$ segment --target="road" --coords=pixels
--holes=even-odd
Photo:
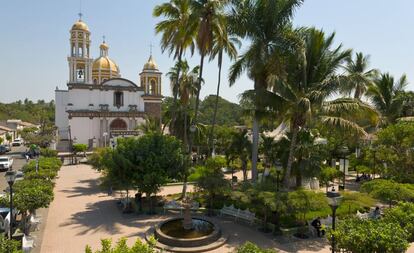
[[[25,146],[21,146],[19,147],[12,147],[12,150],[9,152],[0,156],[9,156],[13,157],[13,170],[21,170],[24,165],[26,164],[26,160],[22,157],[22,153],[26,150],[26,147]],[[5,179],[5,171],[1,171],[0,174],[0,192],[4,192],[4,191],[8,186],[8,185]]]

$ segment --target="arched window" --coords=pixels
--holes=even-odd
[[[156,88],[156,83],[154,79],[153,79],[149,82],[151,83],[150,86],[150,91],[149,93],[154,95],[155,94],[157,93]]]
[[[111,131],[116,130],[127,130],[127,125],[125,121],[119,118],[118,118],[114,120],[113,120],[110,125],[110,129]]]

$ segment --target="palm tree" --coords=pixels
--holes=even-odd
[[[203,78],[204,60],[207,55],[210,54],[213,47],[214,42],[216,34],[222,34],[225,29],[225,20],[224,9],[228,1],[226,0],[192,0],[192,9],[194,13],[197,18],[198,24],[198,29],[196,41],[197,46],[200,56],[200,60],[199,83],[196,98],[195,104],[194,115],[192,126],[197,124],[199,110],[200,96],[200,92]],[[190,141],[190,152],[192,144]]]
[[[183,55],[187,48],[190,48],[191,54],[194,54],[195,44],[195,38],[198,24],[195,20],[191,7],[192,0],[170,0],[169,2],[158,5],[154,8],[153,16],[158,17],[164,16],[166,19],[156,24],[155,30],[157,34],[162,32],[161,45],[162,51],[168,50],[170,55],[174,54],[174,59],[178,60],[175,71],[177,77],[180,77],[181,67],[181,63]],[[176,82],[172,86],[172,91],[174,99],[174,105],[177,99],[179,85],[178,80],[180,78],[176,78]],[[175,121],[175,112],[172,110],[171,120]]]
[[[149,117],[149,116],[145,118],[145,123],[140,125],[136,127],[136,131],[137,130],[143,131],[141,132],[145,134],[152,133],[160,133],[161,131],[161,127],[159,119],[153,117]]]
[[[359,100],[355,100],[350,98],[341,98],[330,101],[326,101],[337,92],[340,84],[336,75],[336,71],[340,68],[342,63],[348,58],[351,52],[350,50],[343,51],[341,45],[332,49],[334,37],[334,33],[326,37],[324,32],[313,28],[299,29],[295,31],[302,42],[294,51],[288,53],[285,59],[287,75],[282,77],[278,76],[271,76],[270,79],[273,80],[273,87],[272,92],[265,90],[261,90],[259,94],[252,94],[255,96],[259,96],[266,106],[277,111],[284,121],[290,123],[290,132],[291,136],[290,145],[284,181],[285,187],[289,187],[289,182],[297,144],[297,140],[299,131],[319,122],[365,134],[365,130],[352,121],[354,114],[363,112],[375,113],[373,109]],[[244,96],[252,96],[248,91]]]
[[[188,139],[188,112],[190,105],[191,98],[193,98],[197,92],[199,67],[197,66],[190,70],[190,68],[186,60],[182,61],[177,63],[167,74],[169,76],[171,83],[178,83],[179,85],[177,88],[177,98],[179,99],[179,103],[173,106],[177,107],[178,114],[176,119],[176,121],[178,117],[182,117],[182,120],[178,120],[178,122],[171,122],[170,127],[175,136],[181,137],[184,143],[185,147],[187,147]],[[181,68],[181,75],[177,76],[176,68]],[[175,123],[180,122],[184,125],[179,126]]]
[[[369,86],[373,84],[374,79],[378,76],[378,70],[374,69],[368,69],[369,63],[369,56],[365,56],[361,53],[356,53],[355,61],[352,57],[347,59],[347,63],[345,67],[346,74],[343,78],[344,82],[341,88],[342,92],[348,95],[354,93],[354,99],[360,99],[365,94]]]
[[[210,56],[210,60],[213,60],[217,55],[218,63],[218,79],[216,95],[214,107],[214,110],[211,130],[209,138],[209,147],[214,151],[214,132],[216,121],[220,91],[221,81],[221,76],[223,56],[224,52],[228,55],[230,59],[235,59],[237,56],[237,51],[236,47],[238,44],[239,48],[241,43],[236,37],[229,35],[229,31],[226,27],[220,34],[216,34],[214,37],[213,45]]]
[[[283,65],[280,61],[280,49],[291,45],[290,41],[287,37],[286,27],[290,26],[292,16],[296,8],[302,4],[304,0],[243,0],[241,1],[233,1],[230,18],[230,22],[232,31],[242,38],[250,41],[250,44],[245,51],[231,67],[229,77],[230,85],[233,85],[243,72],[247,72],[249,78],[253,80],[255,90],[267,89],[269,86],[268,78],[276,73],[280,73]],[[256,182],[257,176],[257,167],[260,114],[258,112],[259,106],[256,99],[255,104],[256,109],[253,119],[253,136],[252,159],[252,180]]]
[[[389,124],[394,122],[400,115],[404,101],[404,100],[400,95],[408,84],[408,82],[405,74],[397,81],[395,81],[393,76],[388,73],[379,75],[381,76],[375,80],[374,84],[369,87],[367,94],[377,109],[382,115],[382,124]]]
[[[241,130],[243,131],[236,132],[232,134],[231,142],[229,147],[227,151],[226,152],[228,157],[236,158],[236,157],[240,159],[242,165],[241,165],[243,173],[243,180],[246,181],[247,179],[247,166],[249,158],[249,155],[251,151],[251,143],[248,138],[247,131],[248,130]]]

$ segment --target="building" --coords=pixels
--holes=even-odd
[[[11,144],[11,142],[15,139],[17,132],[16,134],[16,130],[0,125],[0,141],[0,145],[3,144],[7,145]],[[7,136],[11,136],[11,138],[10,143],[7,139]]]
[[[94,60],[90,54],[91,40],[91,33],[86,23],[80,19],[70,29],[70,52],[68,57],[69,73],[69,80],[66,85],[67,89],[56,88],[55,93],[56,108],[55,123],[58,129],[59,141],[73,142],[86,144],[90,147],[103,146],[109,144],[109,138],[120,136],[137,135],[136,127],[145,122],[144,117],[148,116],[160,119],[162,98],[161,91],[162,75],[151,54],[140,73],[136,75],[140,85],[122,77],[119,66],[109,56],[109,46],[104,39],[100,46],[100,56]]]

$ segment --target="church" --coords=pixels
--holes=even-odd
[[[93,59],[90,52],[91,42],[91,33],[86,23],[80,18],[72,27],[70,31],[70,52],[68,57],[69,79],[64,90],[56,88],[55,93],[56,108],[55,113],[55,123],[58,130],[59,142],[86,144],[90,147],[100,147],[109,145],[111,139],[121,136],[134,136],[140,134],[136,130],[137,126],[144,123],[146,117],[161,119],[161,104],[162,100],[161,89],[162,74],[159,69],[151,54],[148,60],[144,65],[142,70],[137,77],[139,85],[130,80],[122,78],[119,66],[109,56],[109,47],[104,39],[99,47],[100,51],[100,57]]]

